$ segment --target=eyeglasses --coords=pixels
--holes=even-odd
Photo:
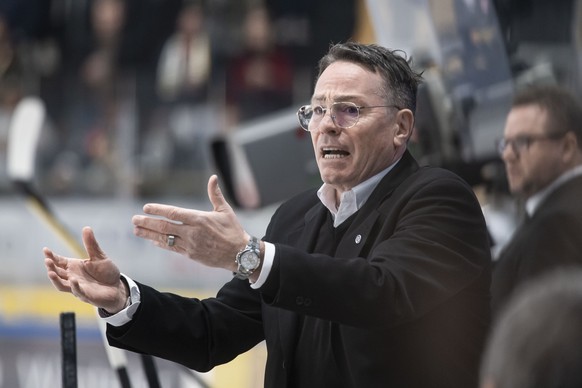
[[[358,106],[354,103],[350,102],[334,102],[328,109],[321,106],[317,106],[305,105],[299,108],[297,115],[301,126],[304,130],[309,131],[311,124],[315,129],[321,121],[329,109],[331,119],[336,126],[345,129],[350,128],[356,125],[359,119],[361,109],[365,109],[387,107],[393,107],[399,109],[402,109],[395,105],[373,106]]]
[[[510,147],[517,157],[521,154],[521,153],[529,148],[531,144],[537,141],[550,140],[556,140],[562,138],[568,132],[562,132],[558,133],[543,134],[533,135],[527,135],[519,136],[513,139],[500,139],[497,143],[497,151],[501,157],[507,147]]]

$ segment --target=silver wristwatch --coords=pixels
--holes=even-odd
[[[245,248],[238,253],[235,260],[238,266],[237,270],[234,274],[235,278],[246,280],[244,279],[248,279],[259,266],[260,264],[260,247],[259,240],[255,237],[251,237]]]

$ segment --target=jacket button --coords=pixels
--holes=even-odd
[[[300,296],[299,296],[297,297],[296,298],[296,304],[301,306],[301,304],[302,306],[304,302],[304,298]]]
[[[311,305],[312,301],[310,298],[305,298],[304,301],[304,303],[303,303],[305,307],[307,307]]]

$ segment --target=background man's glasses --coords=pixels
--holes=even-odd
[[[533,135],[527,135],[519,136],[513,139],[500,139],[497,143],[497,151],[501,157],[507,147],[511,147],[512,151],[519,157],[520,153],[528,149],[532,143],[537,141],[550,140],[556,140],[561,138],[568,132],[562,132],[558,133],[543,134]]]
[[[301,127],[308,132],[310,128],[316,128],[328,111],[333,122],[336,126],[344,129],[354,127],[357,123],[360,116],[360,110],[363,109],[387,107],[393,107],[399,109],[402,109],[395,105],[371,106],[358,106],[354,103],[350,102],[334,102],[328,109],[321,106],[317,106],[305,105],[299,108],[297,114]]]

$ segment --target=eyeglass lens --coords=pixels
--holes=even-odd
[[[567,132],[568,131],[561,132],[545,134],[522,136],[511,139],[500,139],[497,145],[498,149],[499,155],[502,156],[506,148],[510,147],[513,152],[518,155],[529,147],[533,142],[545,140],[556,140],[562,138]]]
[[[520,154],[521,151],[529,145],[529,139],[525,138],[518,138],[511,140],[505,139],[501,139],[498,143],[498,152],[500,156],[502,156],[506,148],[510,147],[512,151],[516,154]]]
[[[309,106],[309,105],[301,107],[298,112],[298,116],[300,123],[303,128],[308,130],[309,125],[311,124],[315,126],[319,124],[328,110],[333,121],[338,127],[345,128],[349,128],[353,126],[357,123],[359,116],[359,108],[354,103],[346,102],[336,102],[331,105],[330,108],[324,108],[321,106]]]

